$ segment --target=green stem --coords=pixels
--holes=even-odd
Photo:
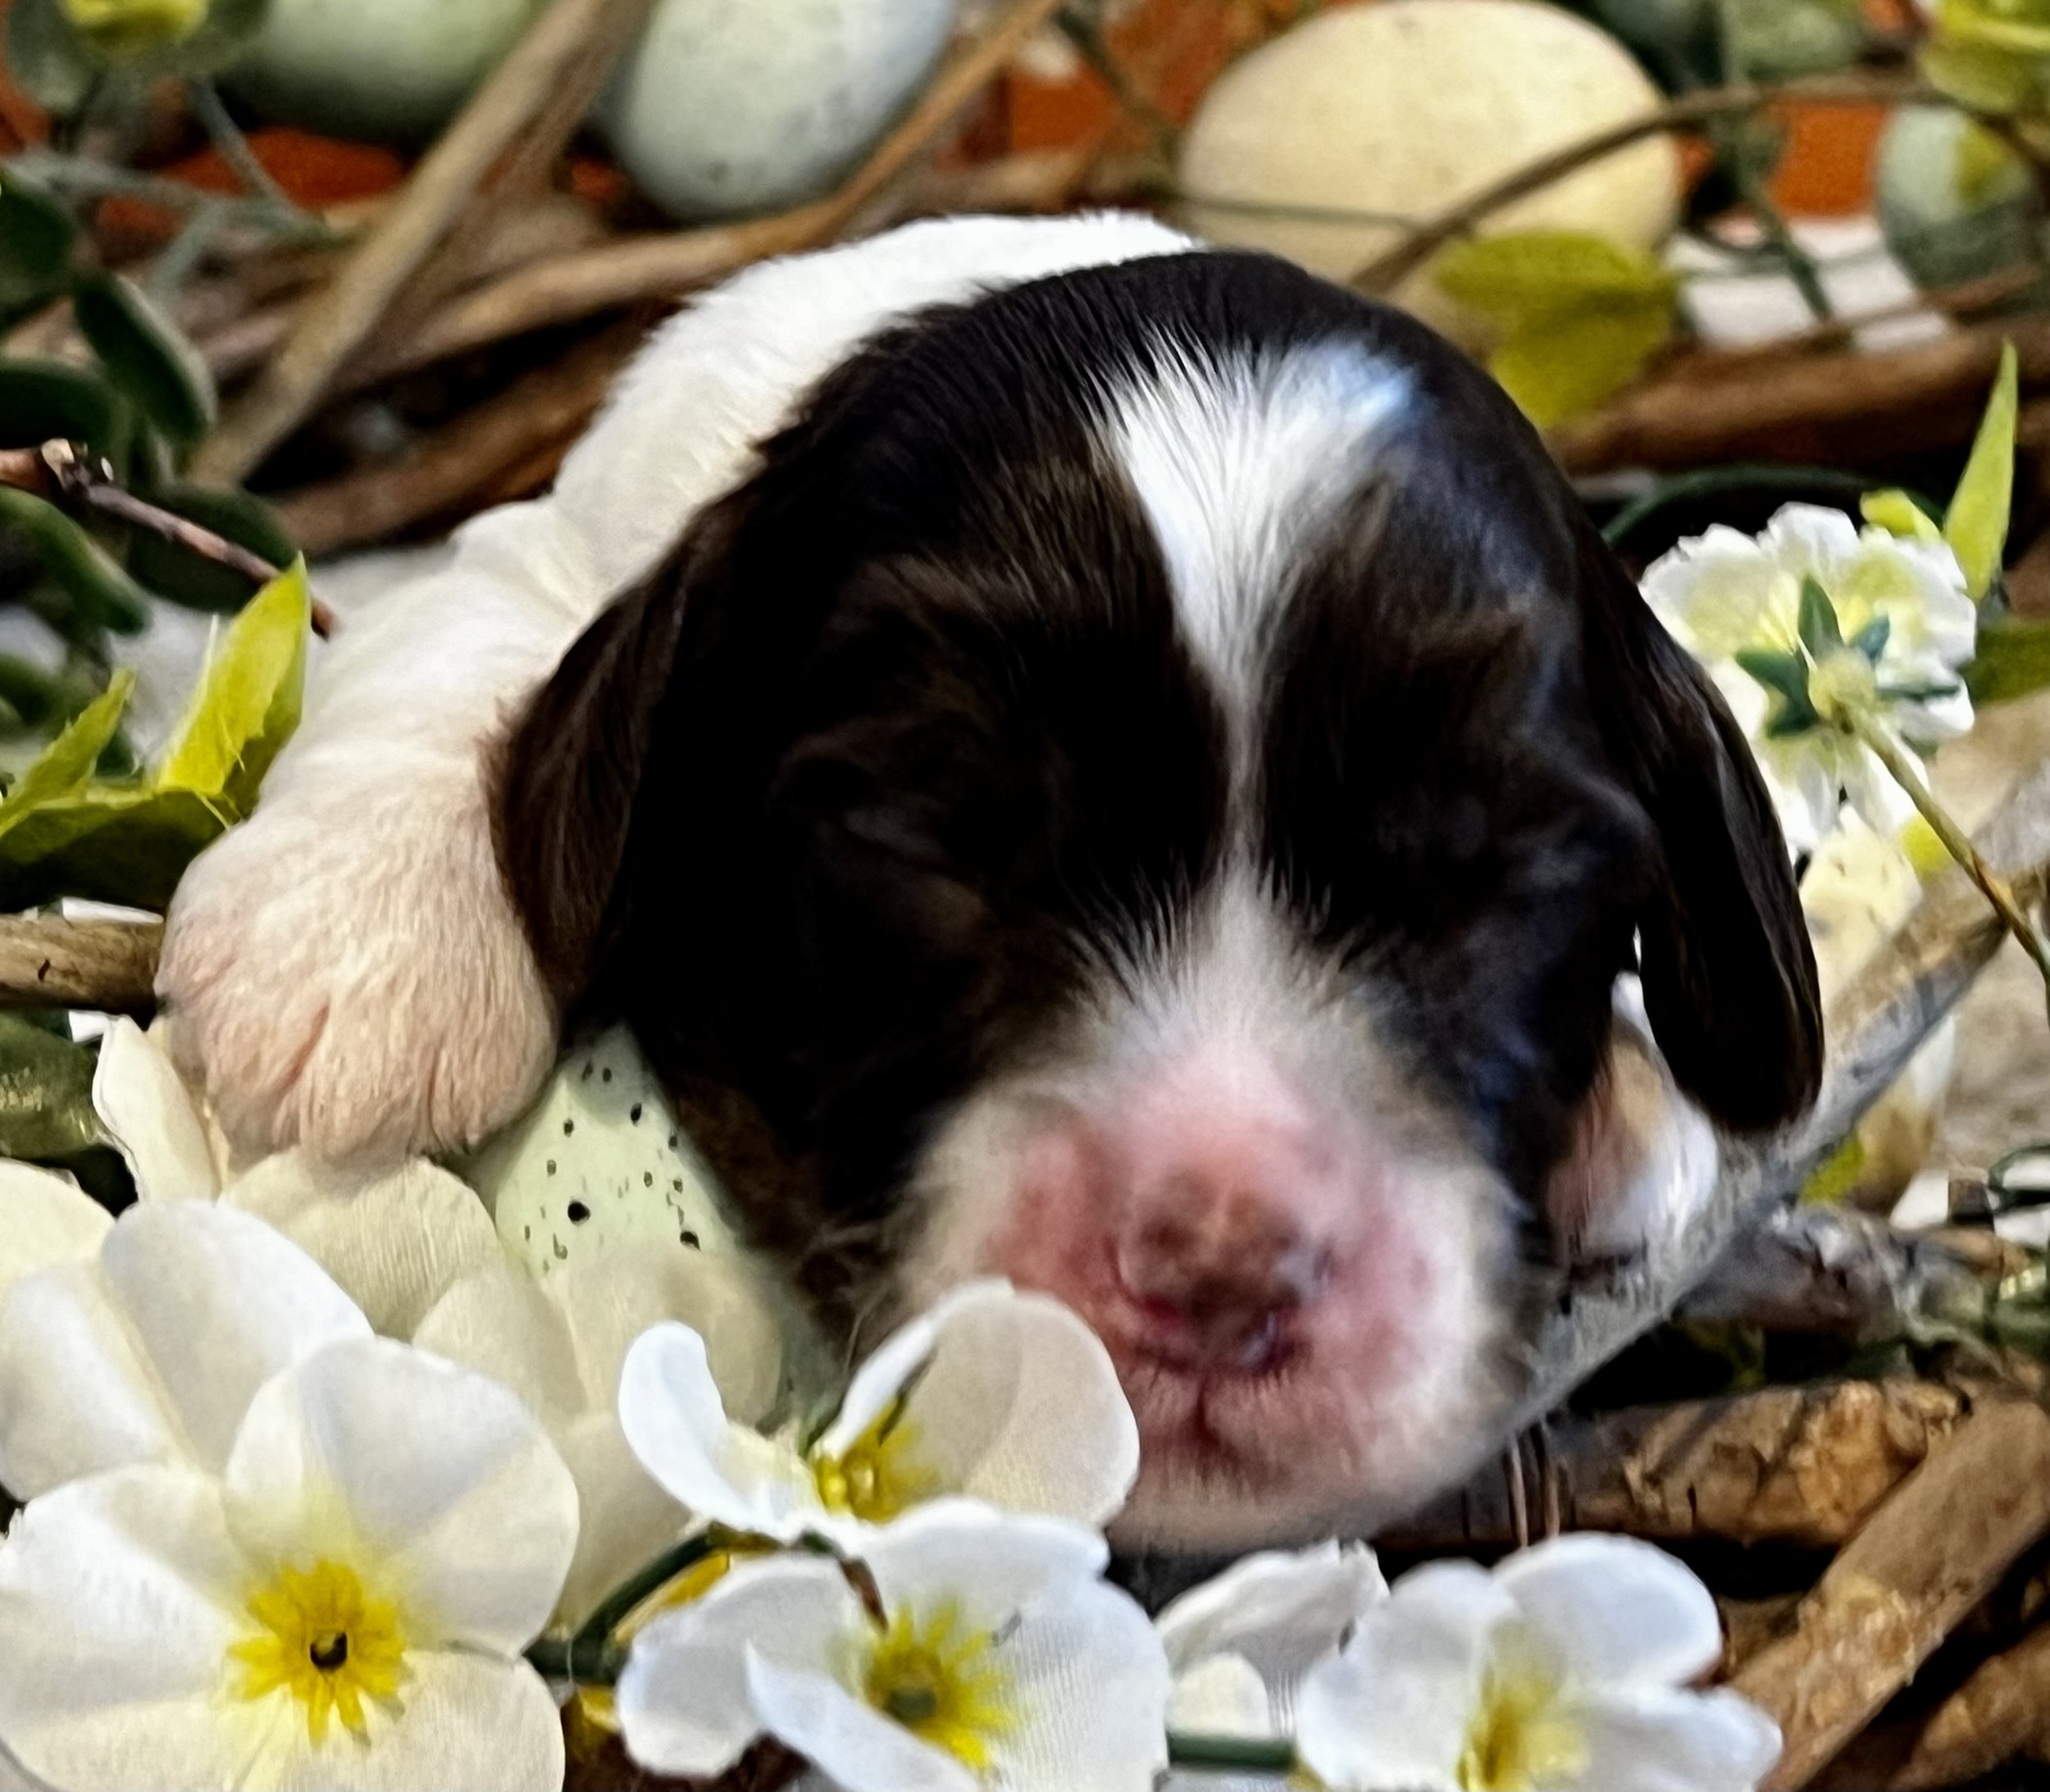
[[[1293,1745],[1283,1739],[1253,1739],[1200,1735],[1169,1731],[1167,1740],[1170,1765],[1177,1770],[1284,1774],[1293,1771],[1297,1765]]]
[[[283,212],[298,213],[298,208],[262,163],[226,107],[212,80],[196,76],[188,82],[188,92],[194,111],[212,142],[251,197],[264,198]]]
[[[581,1627],[567,1639],[542,1638],[529,1646],[526,1658],[545,1677],[588,1686],[606,1686],[613,1684],[624,1664],[626,1652],[613,1635],[633,1611],[678,1575],[730,1546],[722,1533],[708,1530],[682,1541],[623,1581],[601,1601]]]
[[[1849,730],[1875,754],[1906,794],[1948,852],[1970,875],[2007,928],[2034,960],[2050,992],[2050,945],[2026,913],[2011,887],[1986,863],[1968,836],[1935,799],[1909,754],[1870,717],[1857,717],[1848,722]]]
[[[1055,15],[1055,24],[1122,107],[1144,126],[1159,150],[1171,156],[1178,137],[1175,125],[1146,96],[1140,93],[1105,38],[1097,19],[1074,7],[1064,7]]]

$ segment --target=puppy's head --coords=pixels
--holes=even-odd
[[[914,1306],[971,1272],[995,1271],[1064,1297],[1105,1337],[1140,1416],[1146,1452],[1132,1534],[1217,1543],[1387,1516],[1463,1468],[1498,1398],[1497,1357],[1553,1178],[1597,1104],[1617,975],[1637,965],[1659,1043],[1682,1086],[1726,1125],[1770,1127],[1813,1097],[1820,1056],[1814,974],[1784,851],[1743,744],[1710,688],[1656,626],[1528,429],[1486,378],[1419,326],[1260,258],[1191,254],[1061,276],[913,321],[824,381],[740,488],[699,516],[667,566],[594,625],[514,732],[505,766],[500,841],[511,882],[558,993],[628,1015],[668,1065],[741,1090],[815,1177],[813,1208],[763,1219],[769,1236],[836,1240],[858,1302]]]

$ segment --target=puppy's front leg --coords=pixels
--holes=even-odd
[[[369,1162],[467,1146],[516,1114],[539,1085],[555,1050],[557,1020],[499,871],[490,820],[489,759],[510,714],[551,670],[585,618],[491,547],[490,524],[448,570],[394,590],[347,623],[321,668],[302,730],[274,764],[256,814],[196,860],[172,903],[157,990],[172,1017],[173,1046],[239,1146],[257,1151],[303,1145],[329,1160]],[[508,536],[540,527],[540,518],[504,513],[494,521]]]

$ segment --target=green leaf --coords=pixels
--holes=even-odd
[[[1901,538],[1933,543],[1943,540],[1940,522],[1906,492],[1896,488],[1866,494],[1861,499],[1861,512],[1866,522]]]
[[[1984,596],[2000,575],[2011,507],[2018,394],[2018,363],[2012,342],[2003,344],[1998,374],[1965,470],[1946,516],[1943,532],[1965,572],[1968,593],[1976,600]]]
[[[1890,636],[1891,621],[1889,616],[1879,615],[1854,636],[1850,645],[1875,666],[1883,654]]]
[[[2008,116],[2034,109],[2042,97],[2043,82],[2039,59],[1992,45],[1938,36],[1925,42],[1916,57],[1922,78],[1944,95],[1970,111],[1995,116]]]
[[[157,536],[138,530],[131,543],[127,563],[132,574],[153,593],[184,607],[220,613],[238,612],[249,600],[253,586],[246,576]],[[207,527],[280,568],[290,565],[298,551],[268,506],[243,491],[174,486],[149,489],[142,493],[151,503]]]
[[[80,279],[73,294],[76,323],[117,386],[169,440],[188,448],[206,433],[215,415],[216,396],[211,376],[202,358],[136,285],[121,276],[97,272]]]
[[[172,48],[162,59],[166,71],[189,77],[207,77],[227,69],[241,58],[262,26],[270,0],[212,0],[204,24],[193,35]]]
[[[152,908],[165,905],[188,863],[203,846],[250,811],[262,776],[299,719],[310,599],[303,564],[296,564],[256,596],[227,629],[210,660],[177,740],[153,774],[127,782],[95,780],[79,770],[94,738],[112,739],[127,691],[123,682],[89,709],[28,772],[0,808],[0,909],[16,910],[70,894]]]
[[[121,468],[126,463],[132,430],[125,405],[98,371],[49,360],[0,358],[0,446],[30,447],[53,440],[81,442]]]
[[[1488,364],[1496,378],[1535,422],[1547,427],[1592,409],[1630,382],[1672,335],[1679,290],[1677,279],[1651,256],[1594,235],[1565,231],[1538,231],[1480,239],[1449,249],[1433,265],[1433,276],[1442,291],[1492,322],[1502,337]]]
[[[203,674],[196,700],[157,777],[159,787],[187,789],[222,800],[239,818],[253,808],[259,784],[276,752],[295,729],[299,718],[312,600],[303,561],[298,561],[252,599],[230,627]]]
[[[0,317],[25,313],[57,296],[67,284],[76,226],[69,211],[54,198],[5,167],[0,167]]]
[[[1975,657],[1964,672],[1966,686],[1975,706],[2010,700],[2050,687],[2050,622],[2009,616],[1984,622],[1979,631]]]
[[[1867,1152],[1861,1138],[1854,1133],[1815,1170],[1799,1192],[1798,1201],[1805,1205],[1838,1205],[1861,1186],[1867,1168]]]
[[[102,1142],[91,1097],[96,1054],[18,1014],[0,1013],[0,1156],[38,1162],[71,1157]]]
[[[34,495],[10,486],[0,486],[0,531],[16,531],[27,540],[45,572],[90,621],[120,633],[139,633],[148,620],[148,596],[130,576],[84,529],[61,511]]]
[[[1957,681],[1929,682],[1896,685],[1880,684],[1876,687],[1878,695],[1888,700],[1919,703],[1937,700],[1955,695],[1964,687]]]
[[[16,782],[0,805],[0,839],[40,806],[74,794],[89,780],[102,751],[114,738],[135,680],[133,670],[125,670],[115,676],[107,691],[82,710]]]
[[[1808,683],[1810,667],[1806,659],[1800,654],[1745,648],[1734,655],[1737,664],[1779,700],[1765,730],[1769,737],[1781,738],[1804,732],[1819,725],[1820,718],[1811,699]]]
[[[1818,580],[1811,575],[1804,576],[1800,588],[1797,632],[1811,659],[1818,663],[1845,645],[1834,604]]]
[[[10,74],[39,104],[61,116],[68,116],[84,102],[100,77],[105,65],[69,21],[57,0],[15,0],[7,10],[5,59]]]

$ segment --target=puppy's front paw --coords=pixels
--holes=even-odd
[[[188,1074],[203,1087],[223,1127],[239,1148],[266,1151],[299,1144],[330,1160],[367,1162],[466,1147],[514,1116],[532,1097],[555,1053],[557,1019],[497,869],[481,790],[454,777],[386,790],[269,805],[204,853],[189,869],[171,909],[157,991],[175,1019],[173,1039]]]

